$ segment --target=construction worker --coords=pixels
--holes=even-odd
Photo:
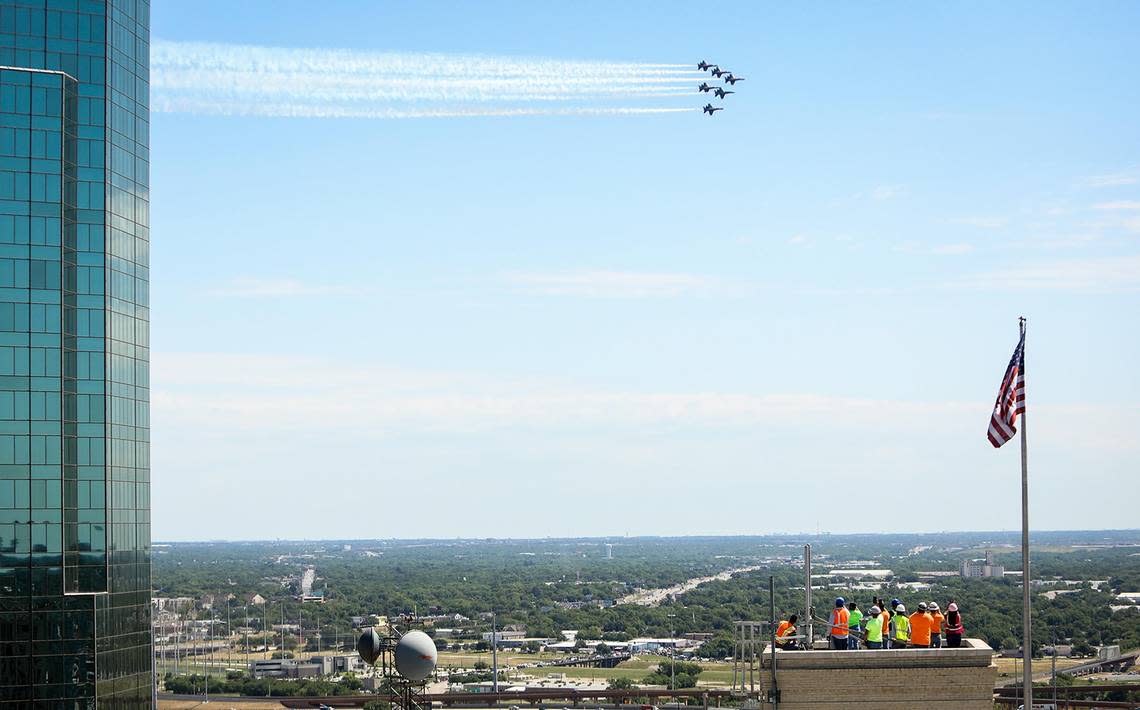
[[[781,621],[776,632],[776,644],[778,648],[785,650],[794,650],[798,649],[797,639],[791,638],[786,638],[797,635],[796,624],[798,621],[798,616],[793,614],[786,620]]]
[[[942,634],[945,618],[936,602],[932,601],[928,603],[928,610],[932,617],[931,638],[931,648],[942,648]]]
[[[883,606],[884,610],[887,615],[887,623],[884,628],[885,637],[884,641],[884,648],[892,648],[897,647],[895,640],[895,625],[893,621],[897,613],[897,608],[902,602],[897,598],[890,599],[889,607]]]
[[[883,648],[883,631],[884,617],[880,608],[877,605],[870,608],[865,630],[865,644],[868,649],[875,650]]]
[[[890,624],[891,614],[885,603],[880,600],[880,610],[881,608],[880,618],[882,622],[882,648],[889,648],[889,644]]]
[[[845,606],[845,600],[841,597],[837,597],[835,601],[835,606],[833,610],[829,624],[829,632],[832,650],[847,650],[848,646],[849,629],[848,625],[849,621],[849,614]]]
[[[929,612],[927,603],[922,602],[918,604],[918,609],[909,617],[910,635],[910,647],[915,648],[929,648],[931,641],[931,631],[933,623],[933,618]]]
[[[962,637],[964,632],[964,627],[958,605],[952,601],[948,604],[945,622],[945,629],[947,646],[951,648],[957,648],[961,646]]]
[[[910,641],[911,635],[910,625],[905,605],[900,603],[894,607],[890,623],[890,636],[892,648],[906,648]]]
[[[848,614],[849,615],[848,622],[849,633],[848,638],[848,650],[858,650],[859,646],[859,641],[858,636],[861,632],[861,624],[863,616],[856,602],[852,601],[847,604]]]

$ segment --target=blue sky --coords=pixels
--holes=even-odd
[[[985,438],[986,421],[1022,315],[1029,317],[1028,372],[1033,520],[1040,528],[1134,527],[1140,461],[1137,306],[1140,302],[1140,46],[1136,3],[871,3],[427,2],[159,1],[153,6],[152,281],[154,534],[157,539],[672,534],[1016,528],[1019,524],[1017,446],[992,451]],[[747,77],[712,118],[700,114],[694,63],[705,57]],[[866,515],[861,501],[876,501],[892,515]],[[496,67],[522,67],[527,77],[505,80]]]

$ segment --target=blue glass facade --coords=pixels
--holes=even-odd
[[[153,683],[150,622],[148,209],[149,201],[149,3],[143,0],[0,0],[0,708],[150,708]]]

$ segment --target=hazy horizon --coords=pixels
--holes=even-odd
[[[417,537],[400,538],[392,537],[356,538],[321,538],[205,539],[155,539],[152,544],[202,543],[305,543],[408,542],[498,542],[589,541],[670,539],[771,538],[795,538],[809,542],[815,538],[836,537],[917,536],[965,534],[1017,535],[1020,541],[1020,530],[956,530],[847,533],[823,531],[816,533],[799,532],[775,533],[707,534],[656,535],[652,534],[627,535],[566,536],[532,537]],[[1032,529],[1030,534],[1099,533],[1140,533],[1140,528],[1121,528],[1117,529]],[[1121,543],[1128,545],[1140,545],[1140,538],[1134,543]]]

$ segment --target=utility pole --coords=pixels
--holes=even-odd
[[[1056,659],[1057,655],[1056,636],[1055,631],[1052,632],[1052,641],[1053,649],[1051,663],[1052,667],[1051,672],[1052,679],[1051,684],[1053,687],[1053,707],[1057,708],[1057,694],[1056,671]]]
[[[675,690],[675,654],[676,650],[675,646],[671,649],[670,656],[671,663],[670,676],[670,690]],[[671,625],[670,638],[671,640],[675,638],[675,622]],[[668,614],[669,619],[674,619],[676,615],[674,614]]]
[[[496,615],[494,611],[492,613],[492,644],[493,688],[493,692],[498,693],[499,690],[498,685],[497,647],[497,630]]]
[[[206,651],[211,657],[213,652],[212,641],[215,635],[213,634],[215,613],[214,605],[210,604],[210,617],[206,637]],[[205,684],[205,693],[204,704],[209,702],[209,686],[210,674],[209,661],[207,657],[204,664]]]

